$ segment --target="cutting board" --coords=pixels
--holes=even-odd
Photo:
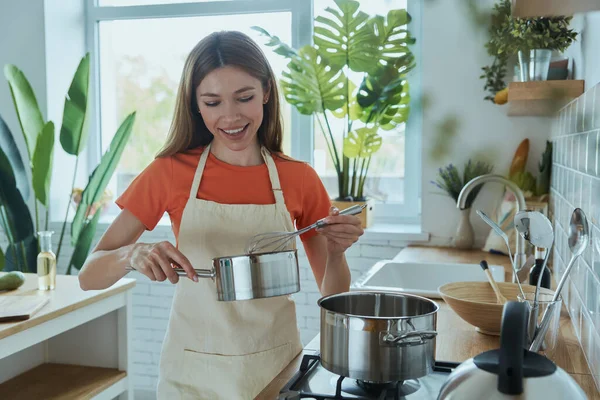
[[[49,298],[35,295],[7,295],[3,296],[0,296],[0,322],[22,321],[30,318],[49,302]]]

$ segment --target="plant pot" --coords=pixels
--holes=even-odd
[[[552,52],[551,50],[541,49],[535,49],[528,52],[522,51],[518,51],[518,57],[520,69],[520,78],[522,82],[533,81],[542,81],[547,80]]]
[[[362,205],[366,203],[367,205],[360,214],[357,215],[361,221],[361,225],[363,229],[365,229],[371,226],[373,222],[373,216],[374,200],[369,199],[365,201],[355,201],[333,200],[332,199],[331,204],[339,209],[340,211],[346,208],[356,205]]]
[[[454,246],[458,249],[472,249],[474,242],[474,233],[473,228],[470,222],[470,214],[471,208],[466,208],[468,209],[460,210],[461,215],[454,239]]]

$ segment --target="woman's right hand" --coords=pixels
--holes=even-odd
[[[133,245],[131,256],[131,267],[149,278],[153,281],[163,281],[168,278],[170,282],[174,284],[178,282],[179,278],[172,265],[182,268],[186,271],[188,277],[197,283],[198,279],[197,275],[189,260],[174,246],[168,240],[156,243],[137,243]]]

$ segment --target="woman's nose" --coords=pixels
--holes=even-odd
[[[223,110],[222,108],[223,113],[221,117],[222,118],[228,121],[234,121],[239,119],[241,114],[240,113],[238,108],[237,105],[227,102],[223,108]]]

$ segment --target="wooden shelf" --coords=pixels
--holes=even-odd
[[[600,10],[600,0],[512,0],[512,15],[516,17],[560,16],[564,15],[567,16],[577,13],[584,13],[586,12]]]
[[[584,92],[584,80],[552,80],[550,81],[510,82],[508,88],[508,116],[548,116],[552,115],[564,105]]]
[[[0,384],[0,397],[4,399],[19,400],[43,399],[52,400],[88,399],[98,395],[127,376],[126,371],[120,371],[116,369],[62,364],[47,363],[36,367]]]

